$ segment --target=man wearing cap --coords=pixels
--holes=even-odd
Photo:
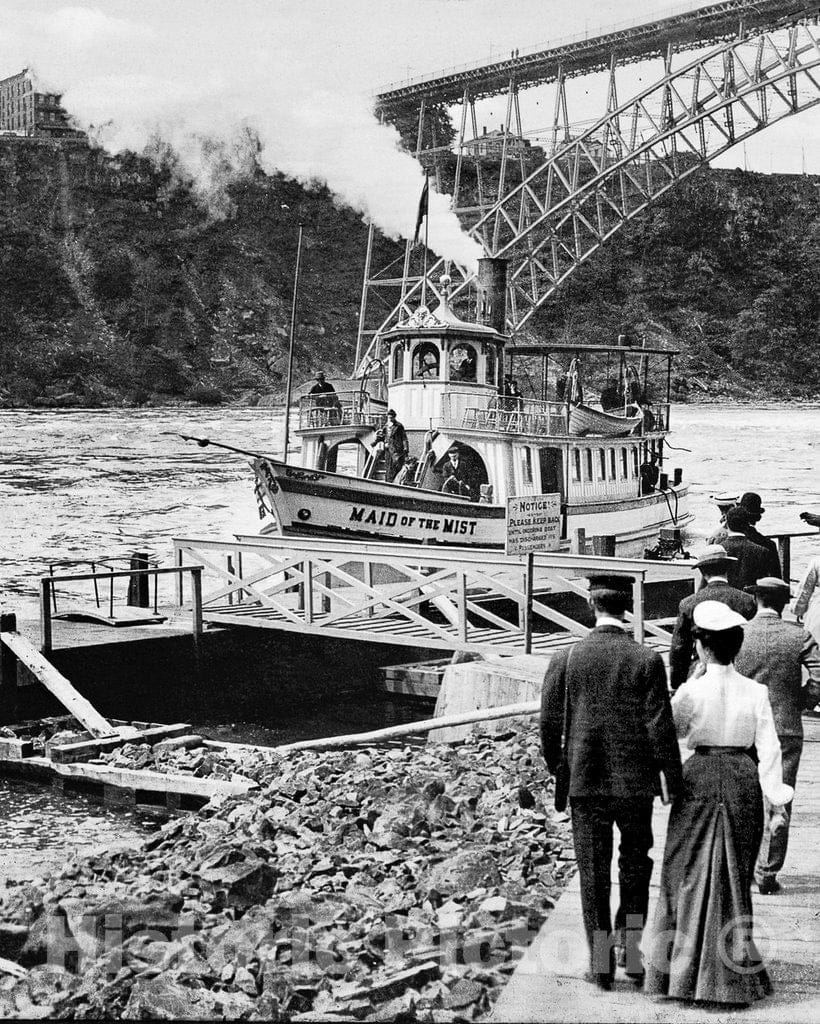
[[[744,643],[734,663],[737,671],[767,686],[776,729],[782,750],[783,782],[794,788],[803,745],[802,709],[814,706],[820,699],[820,651],[812,635],[795,623],[782,621],[781,614],[791,595],[788,584],[776,577],[764,577],[748,590],[756,596],[757,613],[745,628]],[[786,857],[791,806],[790,802],[785,809],[785,827],[774,835],[766,828],[757,864],[756,875],[761,894],[775,894],[781,888],[776,876],[783,866]],[[803,667],[808,671],[808,682],[803,686]]]
[[[652,805],[659,788],[659,772],[664,773],[669,791],[674,795],[680,784],[681,766],[663,664],[658,654],[636,643],[628,634],[624,616],[632,601],[632,579],[613,576],[592,576],[588,601],[595,615],[595,628],[573,647],[552,657],[544,678],[541,712],[541,745],[547,764],[554,775],[560,767],[565,695],[567,700],[567,754],[573,835],[580,880],[583,921],[590,953],[591,979],[600,989],[611,989],[616,960],[636,983],[642,983],[643,968],[639,944],[646,917],[652,862],[648,854],[652,846]],[[619,862],[620,905],[612,928],[610,905],[613,824],[620,832]]]
[[[672,637],[669,656],[670,676],[670,686],[673,691],[677,690],[688,678],[695,653],[695,640],[693,630],[693,614],[695,607],[704,601],[721,601],[749,621],[754,616],[756,609],[755,601],[750,595],[730,585],[728,575],[731,567],[736,563],[736,559],[730,556],[722,545],[713,544],[708,546],[692,565],[702,573],[703,581],[701,588],[681,601]]]

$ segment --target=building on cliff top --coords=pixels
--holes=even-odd
[[[0,80],[0,133],[11,133],[38,138],[67,139],[85,139],[86,134],[72,126],[67,113],[61,104],[61,95],[53,92],[41,91],[36,76],[30,69],[26,68],[16,74]]]

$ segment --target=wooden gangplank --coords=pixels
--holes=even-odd
[[[642,611],[646,580],[692,578],[689,565],[583,555],[539,554],[534,557],[532,574],[528,574],[525,560],[494,551],[467,549],[435,549],[420,545],[367,544],[336,541],[244,537],[234,543],[185,538],[174,540],[177,565],[193,562],[203,566],[205,588],[202,598],[203,619],[208,623],[272,629],[345,639],[448,651],[505,654],[551,654],[586,635],[590,627],[545,602],[549,593],[587,594],[586,575],[605,572],[627,577],[632,581],[635,613],[632,619],[636,637],[663,651],[668,647],[669,629],[646,620]]]

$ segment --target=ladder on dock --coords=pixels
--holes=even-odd
[[[636,638],[663,651],[669,646],[669,630],[644,618],[644,590],[647,580],[692,578],[688,565],[586,555],[536,554],[530,574],[525,560],[498,551],[308,539],[242,536],[231,542],[184,538],[174,540],[176,566],[203,565],[202,616],[206,623],[262,628],[436,650],[505,654],[550,654],[586,635],[589,627],[550,601],[551,595],[567,594],[586,599],[588,573],[609,573],[625,576],[632,580],[635,611],[632,620]],[[185,604],[180,575],[178,603]]]

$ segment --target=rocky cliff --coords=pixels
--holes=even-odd
[[[230,185],[218,218],[207,212],[175,174],[172,160],[110,155],[83,145],[0,139],[0,405],[101,405],[187,399],[212,402],[282,395],[298,222],[306,224],[296,375],[301,380],[320,366],[330,372],[348,373],[353,359],[366,231],[360,215],[337,204],[325,189],[306,190],[293,181],[256,172]],[[684,350],[675,383],[679,397],[727,394],[756,397],[819,395],[818,316],[820,309],[820,206],[816,179],[705,170],[687,181],[639,221],[631,224],[574,277],[531,326],[534,337],[608,341],[624,329],[666,339]],[[385,266],[402,251],[397,244],[377,236],[374,266]]]

